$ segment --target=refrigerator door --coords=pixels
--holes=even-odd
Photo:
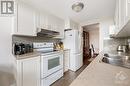
[[[71,53],[70,58],[70,70],[75,71],[77,71],[83,64],[83,59],[82,52],[78,54],[75,54]]]
[[[73,35],[74,37],[73,38],[74,39],[74,43],[73,43],[74,44],[74,48],[72,50],[73,53],[79,53],[82,52],[82,34],[78,30],[74,30]],[[74,50],[73,50],[74,49]]]
[[[75,40],[74,39],[74,35],[72,31],[73,30],[69,31],[66,31],[65,34],[64,47],[64,48],[69,49],[71,49],[72,52],[75,48],[74,49],[75,43],[74,45]]]
[[[76,67],[76,71],[77,69],[78,71],[79,67],[80,69],[83,64],[83,56],[82,52],[80,53],[75,55],[76,61],[76,65],[75,63]]]
[[[75,71],[79,69],[82,65],[83,63],[82,48],[82,34],[77,30],[69,30],[71,31],[66,31],[65,33],[64,48],[70,49],[70,65],[69,69],[73,71]]]
[[[81,48],[81,35],[78,30],[73,30],[65,32],[65,38],[64,42],[65,48],[70,49],[71,49],[71,52],[74,53],[80,53],[82,49]]]
[[[73,35],[74,42],[73,45],[74,43],[74,48],[72,50],[73,53],[79,53],[80,51],[80,40],[81,42],[78,30],[74,30]]]

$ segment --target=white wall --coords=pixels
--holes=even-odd
[[[103,40],[105,39],[109,39],[109,26],[114,24],[113,18],[107,18],[103,19],[97,19],[89,21],[84,22],[79,25],[84,26],[92,24],[99,23],[99,32],[100,36],[98,37],[100,37],[99,46],[100,46],[99,51],[101,52],[103,49]]]
[[[93,44],[95,51],[97,54],[99,51],[99,29],[97,27],[96,29],[88,30],[89,34],[90,45]]]
[[[12,38],[11,34],[12,28],[12,18],[10,17],[0,17],[0,66],[13,67],[14,62],[14,58],[12,54]]]

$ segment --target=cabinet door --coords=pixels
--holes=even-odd
[[[18,60],[17,63],[17,85],[20,86],[40,86],[40,55],[39,57],[35,57],[27,59],[22,60]]]
[[[59,38],[63,39],[64,37],[64,32],[65,24],[64,20],[57,18],[58,19],[54,22],[56,22],[55,25],[57,27],[54,27],[55,31],[57,31],[61,34],[59,35],[55,38]]]
[[[57,27],[56,22],[57,24],[57,17],[54,16],[50,14],[48,14],[49,18],[48,16],[48,24],[50,28],[50,30],[57,31],[56,29]]]
[[[35,36],[36,34],[36,25],[35,14],[35,10],[30,6],[23,2],[20,2],[19,0],[18,4],[17,8],[18,6],[17,11],[17,34],[20,35]]]
[[[64,52],[64,72],[68,71],[69,67],[69,62],[70,56],[70,52],[71,51],[67,50],[65,51]]]
[[[50,30],[50,25],[48,23],[48,18],[49,18],[48,14],[44,12],[45,13],[40,12],[40,16],[39,14],[40,18],[39,16],[40,24],[39,28]]]
[[[39,21],[40,19],[40,23],[39,27],[45,29],[59,32],[61,34],[55,37],[56,38],[64,38],[64,20],[61,19],[55,16],[48,13],[42,12],[40,14]]]
[[[126,22],[125,23],[126,19],[125,21],[126,15],[125,17],[126,13],[126,0],[119,0],[119,28],[121,29],[125,26]]]
[[[22,67],[23,77],[22,76],[23,80],[23,86],[40,86],[40,57],[33,57],[35,58],[28,59],[23,61],[22,63]]]
[[[115,25],[115,31],[114,31],[116,35],[119,29],[119,0],[116,0],[116,5],[115,16],[114,20],[116,21],[114,21]]]
[[[127,17],[128,15],[128,20],[130,20],[130,0],[127,0],[127,15],[128,13]]]
[[[78,23],[74,22],[75,21],[70,20],[70,28],[73,29],[78,29],[79,25],[78,27]]]
[[[130,19],[130,0],[125,0],[125,23],[127,23]]]
[[[125,23],[125,4],[126,6],[125,0],[119,0],[119,28],[122,29],[124,27]]]

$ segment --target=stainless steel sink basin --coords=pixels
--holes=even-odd
[[[119,66],[123,67],[128,68],[130,69],[130,56],[125,56],[113,55],[109,56],[108,54],[104,54],[104,56],[102,60],[102,62],[107,63],[112,65]]]

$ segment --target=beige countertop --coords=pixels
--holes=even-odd
[[[41,55],[41,53],[39,52],[31,52],[33,53],[29,53],[21,55],[17,55],[15,56],[17,60],[25,59],[30,58],[36,57]]]
[[[38,57],[36,56],[46,55],[58,53],[62,53],[64,51],[62,50],[58,51],[50,52],[47,53],[39,52],[34,52],[21,55],[17,55],[15,56],[17,60],[25,59],[29,58]]]
[[[96,57],[92,63],[90,63],[90,64],[78,77],[74,80],[70,86],[130,86],[130,69],[125,68],[121,67],[115,66],[101,62],[99,62],[102,58],[103,56],[102,52],[97,58]]]

